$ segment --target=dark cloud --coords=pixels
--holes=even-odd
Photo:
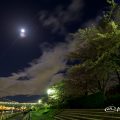
[[[82,15],[83,1],[81,0],[72,0],[70,4],[69,4],[67,8],[65,8],[62,6],[57,6],[53,12],[49,11],[41,11],[40,14],[40,20],[44,27],[45,27],[51,30],[52,33],[58,33],[63,34],[67,33],[67,30],[65,26],[66,24],[77,19]]]
[[[28,76],[22,76],[17,79],[16,80],[22,81],[26,80],[30,80],[31,78]]]

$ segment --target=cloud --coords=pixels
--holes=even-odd
[[[75,42],[70,40],[68,37],[69,40],[66,39],[66,42],[57,44],[55,47],[51,46],[50,44],[42,43],[42,46],[39,46],[42,48],[43,52],[42,56],[41,56],[37,59],[33,60],[30,64],[30,67],[26,68],[22,71],[18,73],[12,73],[12,75],[8,77],[4,77],[0,78],[0,96],[21,95],[40,95],[46,93],[46,90],[48,86],[53,84],[59,81],[64,77],[62,73],[56,74],[57,73],[65,69],[66,67],[66,56],[70,51],[74,50],[75,44]],[[67,30],[65,26],[68,23],[75,20],[79,17],[81,16],[80,11],[82,10],[83,4],[82,0],[71,0],[71,4],[66,8],[62,7],[64,6],[59,6],[55,8],[55,9],[52,13],[48,11],[41,11],[40,14],[40,20],[44,27],[48,27],[51,31],[53,33],[66,34],[67,32]]]
[[[57,44],[54,48],[45,49],[45,47],[43,47],[43,53],[41,57],[39,58],[30,63],[30,67],[26,68],[22,71],[18,73],[12,73],[12,75],[8,77],[1,77],[0,80],[0,95],[1,97],[5,96],[22,95],[41,95],[45,93],[48,86],[60,81],[64,77],[62,73],[59,73],[59,71],[61,71],[65,69],[66,67],[66,55],[71,51],[72,51],[75,45],[75,41],[70,41],[66,40],[66,42]]]
[[[63,81],[64,75],[61,73],[54,75],[51,80],[50,83],[50,85],[52,85],[56,83],[61,81],[62,79]]]
[[[61,74],[56,74],[60,71],[64,70],[66,67],[66,56],[68,53],[68,52],[72,50],[72,48],[73,42],[69,41],[68,41],[64,43],[60,43],[53,48],[47,49],[43,48],[43,53],[41,57],[37,59],[30,63],[30,65],[31,67],[26,68],[22,71],[18,73],[12,73],[12,75],[8,77],[1,77],[0,80],[0,94],[1,98],[2,96],[19,95],[40,95],[45,93],[48,86],[55,83],[56,82],[60,81],[63,77],[64,76],[60,73]]]
[[[65,8],[62,6],[57,6],[53,12],[49,11],[45,11],[45,10],[40,12],[40,20],[44,27],[48,28],[50,29],[52,33],[56,33],[65,34],[67,33],[67,30],[65,26],[67,24],[70,22],[75,20],[79,18],[77,17],[81,17],[82,13],[83,4],[83,0],[72,0],[70,4],[69,4],[67,8]]]

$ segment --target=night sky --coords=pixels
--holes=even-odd
[[[106,0],[1,0],[0,3],[0,96],[17,95],[27,95],[25,94],[34,95],[39,95],[44,93],[49,84],[51,84],[63,78],[63,74],[58,71],[64,70],[66,66],[66,62],[65,57],[68,52],[71,51],[71,47],[74,43],[66,39],[70,33],[76,32],[79,28],[83,28],[92,24],[96,23],[102,13],[107,7]],[[20,31],[22,28],[25,29],[25,37],[20,37]]]

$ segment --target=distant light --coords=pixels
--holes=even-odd
[[[38,104],[39,102],[41,105],[42,101],[43,100],[38,100]]]

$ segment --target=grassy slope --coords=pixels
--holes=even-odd
[[[55,115],[60,111],[56,109],[42,109],[38,111],[33,111],[31,112],[31,116],[32,120],[55,120],[53,119]]]

